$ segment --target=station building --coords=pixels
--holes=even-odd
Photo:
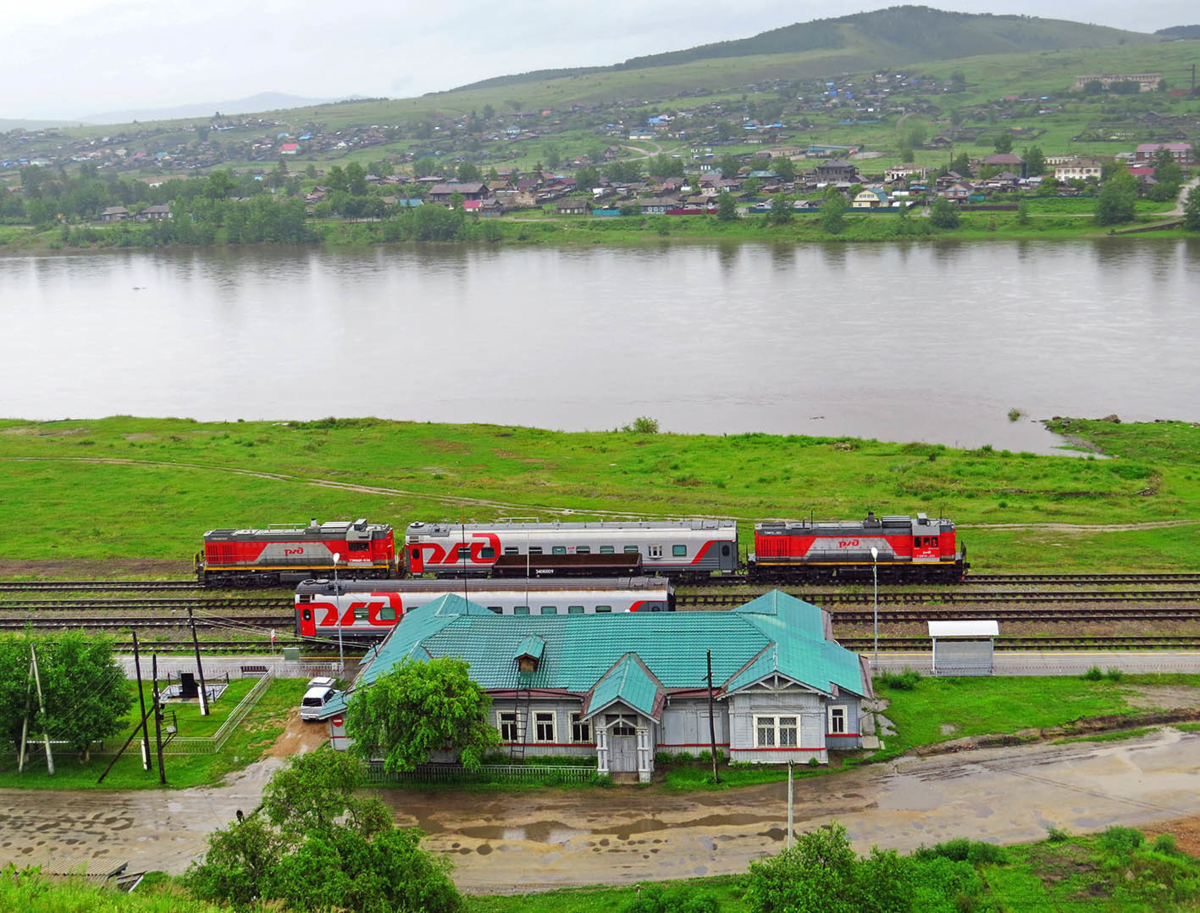
[[[711,650],[713,701],[712,721],[718,749],[736,763],[828,762],[829,751],[860,749],[862,702],[873,697],[867,660],[834,641],[828,612],[775,590],[728,612],[628,613],[605,615],[501,616],[451,593],[412,611],[367,658],[351,690],[327,706],[321,718],[329,720],[335,749],[348,746],[341,720],[353,695],[406,659],[461,658],[470,664],[470,676],[492,696],[491,714],[506,754],[526,759],[539,755],[597,757],[599,773],[649,782],[656,752],[695,754],[710,747],[707,652]]]

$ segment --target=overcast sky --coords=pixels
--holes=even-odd
[[[811,1],[757,3],[745,8],[724,0],[609,0],[603,3],[536,0],[484,3],[474,0],[312,2],[308,0],[49,0],[20,3],[10,0],[0,14],[0,118],[71,118],[99,112],[235,99],[269,90],[325,99],[353,94],[400,97],[449,88],[483,78],[541,68],[614,63],[634,56],[752,35],[763,30],[830,15],[830,5]],[[1009,0],[1001,6],[968,0],[951,5],[928,3],[967,12],[1022,13],[1145,31],[1200,21],[1194,0],[1102,0],[1086,4],[1064,0]],[[889,2],[852,3],[837,7],[838,15],[879,8]]]

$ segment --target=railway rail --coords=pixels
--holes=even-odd
[[[48,612],[60,611],[139,610],[185,611],[190,608],[196,611],[239,611],[292,609],[292,600],[286,597],[234,598],[150,598],[131,599],[12,600],[0,600],[0,611],[14,610]]]
[[[1005,590],[983,591],[941,590],[935,591],[879,592],[878,599],[879,605],[894,605],[928,603],[932,602],[957,605],[1011,603],[1094,603],[1119,602],[1200,602],[1200,589],[1180,590],[1125,590],[1079,590],[1050,592]],[[737,606],[752,598],[752,594],[710,593],[677,593],[676,604],[678,608]],[[801,592],[788,590],[795,597],[824,606],[873,604],[875,596],[870,592]]]
[[[190,621],[184,616],[164,617],[132,616],[103,616],[94,615],[77,617],[30,617],[0,618],[0,630],[22,630],[28,627],[36,629],[52,629],[71,628],[104,630],[130,628],[146,629],[187,627]],[[225,616],[217,619],[196,616],[195,627],[200,630],[207,630],[227,627],[231,625],[291,630],[294,623],[294,616],[290,614],[271,615]]]
[[[121,590],[150,591],[173,590],[194,590],[203,589],[202,585],[194,580],[175,580],[171,581],[155,580],[144,581],[130,580],[92,580],[90,581],[0,581],[0,592],[11,591],[15,592],[58,591],[94,591]]]
[[[1043,650],[1081,651],[1089,650],[1200,650],[1200,636],[1189,635],[1065,636],[1046,635],[1025,637],[998,637],[994,643],[996,651]],[[879,652],[908,650],[929,651],[933,643],[928,636],[879,638]],[[846,648],[861,652],[870,652],[874,646],[873,637],[838,637],[839,643]]]

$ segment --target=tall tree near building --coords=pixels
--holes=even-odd
[[[717,217],[719,221],[734,221],[739,218],[734,198],[731,193],[726,192],[718,195],[717,202]]]
[[[122,667],[114,660],[112,640],[104,637],[86,638],[79,632],[70,632],[38,652],[45,703],[45,719],[38,721],[38,728],[46,728],[52,738],[68,743],[68,748],[79,753],[81,763],[89,760],[91,744],[117,734],[125,728],[124,717],[133,703]]]
[[[1099,225],[1112,225],[1132,221],[1135,217],[1135,204],[1137,196],[1136,180],[1126,170],[1116,174],[1102,185],[1096,202],[1095,217]]]
[[[1192,188],[1189,193],[1187,199],[1184,209],[1184,214],[1183,227],[1190,231],[1200,231],[1200,186]]]
[[[353,741],[352,752],[365,759],[383,758],[385,769],[395,772],[410,770],[427,761],[435,751],[449,749],[457,753],[462,764],[469,769],[478,768],[486,751],[499,744],[499,735],[489,718],[491,699],[469,676],[467,662],[443,656],[423,662],[407,659],[368,685],[355,691],[349,702],[346,718],[346,733]]]

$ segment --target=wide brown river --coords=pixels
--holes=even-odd
[[[1047,451],[1057,442],[1030,419],[1062,415],[1200,419],[1200,241],[1114,240],[1092,242],[786,246],[720,244],[628,249],[491,249],[475,247],[257,248],[0,256],[0,415],[36,419],[128,414],[216,419],[302,419],[334,415],[441,421],[514,423],[565,429],[607,429],[649,414],[667,430],[845,435]],[[1011,407],[1026,414],[1010,423]]]

